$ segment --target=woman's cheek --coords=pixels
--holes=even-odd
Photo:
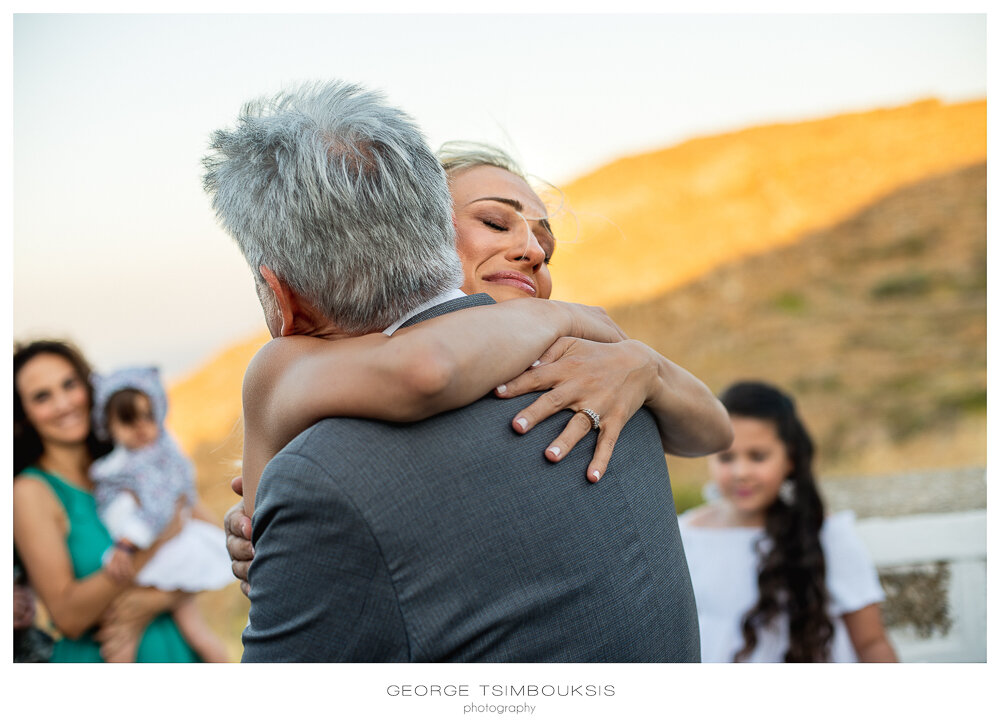
[[[551,297],[552,289],[552,278],[546,267],[544,275],[540,276],[539,285],[539,291],[538,296],[544,299],[548,299]]]

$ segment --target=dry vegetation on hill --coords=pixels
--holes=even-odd
[[[831,228],[806,235],[798,243],[721,266],[693,282],[654,299],[614,308],[612,314],[625,330],[691,370],[717,391],[738,378],[763,378],[777,382],[793,391],[818,442],[822,472],[863,473],[985,464],[986,355],[986,164],[978,164],[900,189]],[[704,477],[705,464],[670,461],[676,483],[694,483]]]
[[[900,187],[986,159],[986,105],[984,101],[946,106],[932,100],[903,107],[845,115],[809,122],[758,127],[724,135],[695,139],[671,148],[619,160],[564,187],[568,212],[553,216],[559,239],[579,239],[581,243],[562,243],[554,259],[555,298],[613,307],[653,297],[735,259],[797,242],[807,233],[832,226]]]

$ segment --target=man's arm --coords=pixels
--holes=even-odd
[[[368,523],[339,488],[337,479],[308,458],[286,450],[273,460],[261,481],[253,526],[254,559],[249,571],[250,601],[249,623],[243,634],[244,662],[273,662],[296,661],[321,662],[406,661],[410,658],[407,636],[388,571]]]

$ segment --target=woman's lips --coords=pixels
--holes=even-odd
[[[533,281],[527,276],[518,272],[510,271],[502,271],[487,276],[482,279],[486,282],[500,284],[511,286],[522,290],[533,297],[537,295],[536,287]]]
[[[70,427],[78,424],[87,419],[87,414],[80,412],[70,412],[59,417],[56,422],[60,427]]]
[[[77,412],[63,414],[50,421],[50,429],[54,431],[59,431],[60,434],[74,434],[86,430],[89,424],[89,414]]]

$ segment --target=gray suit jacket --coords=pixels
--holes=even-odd
[[[584,479],[597,436],[591,434],[556,465],[542,455],[573,413],[561,412],[522,436],[511,430],[511,420],[533,397],[503,400],[488,396],[470,405],[409,426],[347,417],[321,421],[297,437],[268,464],[259,483],[253,525],[254,560],[249,571],[251,605],[242,661],[299,661],[690,662],[699,660],[698,621],[662,449],[652,416],[643,409],[624,427],[605,477],[595,486]],[[492,301],[483,294],[432,308],[425,316]]]

